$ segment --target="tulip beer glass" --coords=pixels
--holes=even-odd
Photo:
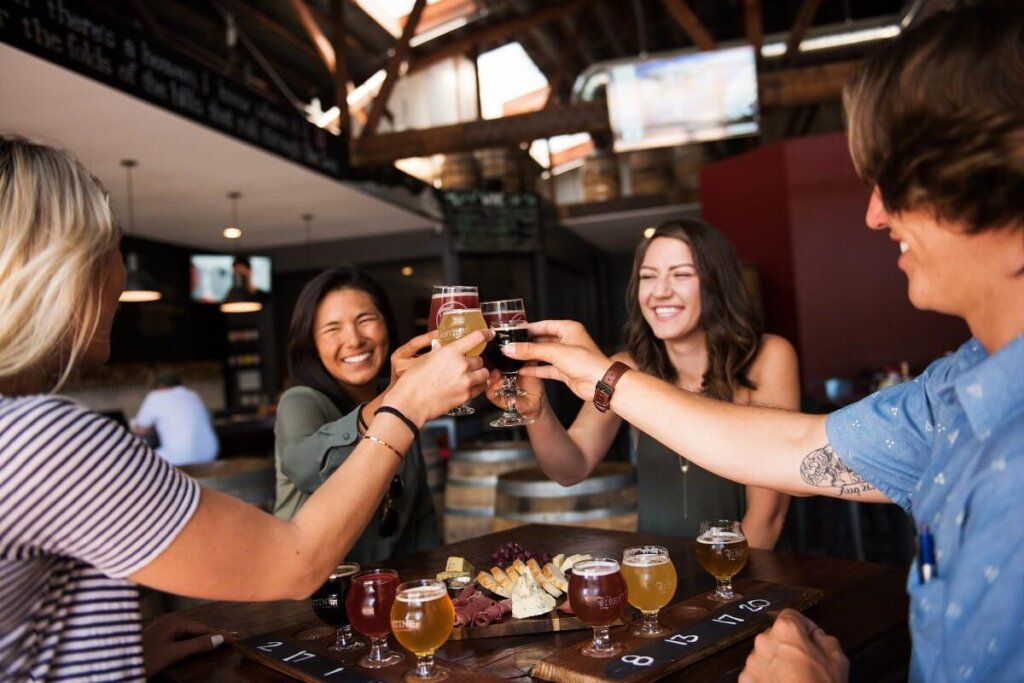
[[[731,580],[746,564],[749,553],[747,540],[738,521],[728,520],[701,521],[697,544],[697,558],[702,567],[716,578],[717,584],[716,591],[709,597],[719,601],[729,601],[739,596],[733,591]]]
[[[518,410],[516,404],[516,396],[525,395],[518,387],[518,372],[523,362],[505,356],[501,350],[507,343],[524,342],[528,340],[526,316],[522,298],[489,302],[482,302],[481,308],[484,319],[490,329],[494,331],[496,337],[487,345],[486,356],[493,366],[500,371],[502,379],[502,387],[496,395],[506,398],[506,406],[502,416],[491,422],[491,426],[496,428],[524,426],[533,423],[534,419],[522,415]]]
[[[435,285],[432,292],[431,303],[428,321],[428,332],[439,328],[441,316],[445,311],[473,308],[479,308],[479,299],[478,288],[474,286],[461,286]]]
[[[400,644],[417,656],[416,668],[405,679],[411,683],[423,683],[447,680],[449,672],[446,668],[435,665],[433,653],[446,642],[452,631],[455,616],[453,604],[447,593],[445,585],[440,581],[429,579],[404,583],[399,586],[397,595],[391,610],[391,626],[393,634]]]
[[[568,589],[570,606],[581,621],[594,629],[594,639],[580,651],[585,655],[600,658],[614,657],[623,651],[622,644],[610,644],[609,626],[620,617],[627,604],[627,586],[620,570],[619,562],[611,558],[599,558],[579,562],[572,566]]]
[[[667,549],[659,546],[637,546],[624,550],[621,570],[627,586],[629,603],[640,611],[643,616],[642,623],[632,631],[633,635],[644,637],[659,637],[669,634],[669,629],[658,623],[658,614],[661,608],[665,607],[674,596],[677,585],[677,575]]]
[[[438,330],[438,341],[443,347],[477,330],[482,330],[488,328],[479,308],[461,308],[444,311],[441,315]],[[446,413],[450,416],[459,416],[475,414],[475,410],[470,406],[463,404]],[[480,355],[487,344],[482,343],[470,350],[466,355],[471,357]]]
[[[354,575],[346,600],[347,612],[353,627],[371,640],[371,652],[358,660],[359,665],[368,668],[380,668],[396,664],[404,660],[404,655],[389,649],[386,638],[390,632],[391,612],[399,582],[397,572],[389,569],[370,569]]]
[[[354,639],[346,608],[346,596],[350,587],[352,576],[360,571],[360,566],[352,561],[338,565],[325,582],[311,597],[312,609],[321,620],[337,628],[335,643],[326,649],[333,651],[349,651],[365,647],[365,643]]]

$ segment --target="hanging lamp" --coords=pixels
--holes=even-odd
[[[160,300],[162,295],[153,278],[140,268],[138,254],[134,252],[128,252],[125,257],[126,267],[126,278],[125,287],[119,298],[119,302],[132,303],[142,303]],[[128,207],[128,224],[129,230],[123,233],[127,235],[134,232],[134,204],[132,174],[132,169],[138,165],[136,160],[129,159],[121,160],[121,165],[125,168],[126,174],[127,201]]]
[[[233,274],[233,281],[232,286],[220,307],[221,312],[232,314],[237,313],[251,313],[260,311],[263,307],[262,303],[251,289],[251,268],[248,280],[243,274],[236,271]],[[242,233],[238,218],[238,199],[242,196],[240,192],[232,191],[227,194],[232,203],[232,222],[224,230],[223,235],[229,239],[239,239]]]

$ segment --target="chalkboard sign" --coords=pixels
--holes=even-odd
[[[295,110],[267,100],[215,72],[143,35],[103,8],[106,3],[86,2],[79,0],[12,0],[0,4],[0,41],[4,42],[280,156],[332,177],[340,177],[345,168],[346,153],[343,140],[320,129],[307,121]]]
[[[303,681],[315,681],[353,683],[385,683],[360,671],[353,666],[344,664],[339,660],[327,657],[320,650],[310,647],[308,643],[300,643],[275,635],[270,636],[262,635],[240,641],[237,645],[245,654],[271,667],[293,675],[297,672],[301,672]]]
[[[440,195],[453,251],[463,253],[536,252],[542,250],[542,218],[540,197],[534,193],[513,193],[470,191],[444,191]]]

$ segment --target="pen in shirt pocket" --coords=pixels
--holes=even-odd
[[[920,583],[924,584],[928,583],[931,579],[938,576],[937,566],[935,561],[934,540],[927,524],[921,524],[918,539],[918,570]]]

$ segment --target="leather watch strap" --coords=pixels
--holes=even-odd
[[[628,365],[620,361],[616,361],[611,365],[602,378],[596,384],[595,389],[595,393],[593,401],[596,408],[603,413],[608,411],[610,407],[610,403],[614,390],[616,384],[624,373],[631,369]]]

